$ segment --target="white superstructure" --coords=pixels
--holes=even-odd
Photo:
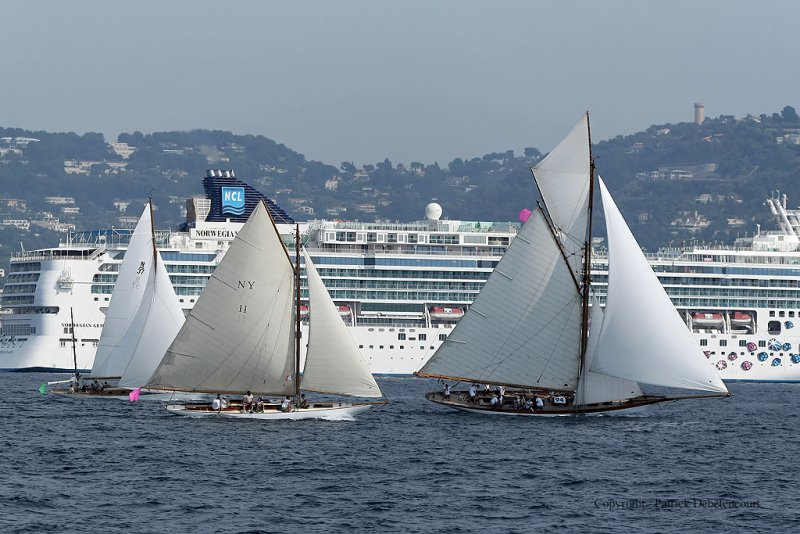
[[[515,235],[519,224],[439,220],[440,206],[427,207],[427,220],[409,223],[371,223],[323,221],[300,223],[306,248],[374,374],[411,375],[430,358],[471,303]],[[724,380],[800,381],[800,323],[800,210],[787,210],[785,197],[767,202],[780,223],[780,231],[759,234],[730,248],[695,247],[652,254],[648,258],[676,307]],[[0,370],[73,371],[70,307],[74,311],[78,368],[90,370],[119,265],[131,231],[109,231],[72,233],[69,241],[56,247],[21,253],[12,258],[2,298],[2,336],[0,340]],[[157,232],[159,249],[181,305],[188,313],[242,223],[208,216],[216,189],[206,186],[207,199],[192,199],[189,214],[196,219],[185,232]],[[594,275],[600,286],[597,296],[604,302],[605,257],[596,252]],[[630,317],[631,329],[657,329],[659,325],[647,317]],[[293,224],[278,225],[283,235],[293,234]],[[223,179],[217,174],[206,180]]]

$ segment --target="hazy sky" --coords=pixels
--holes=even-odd
[[[486,1],[221,1],[192,0],[142,1],[85,0],[78,2],[23,0],[0,0],[0,125],[52,131],[102,131],[110,141],[118,132],[180,130],[203,128],[264,135],[313,159],[337,165],[341,162],[372,163],[388,158],[393,162],[449,163],[452,159],[532,146],[548,152],[589,109],[595,141],[634,132],[656,123],[692,121],[694,101],[704,102],[707,116],[773,113],[788,105],[800,108],[797,26],[800,19],[798,0]]]

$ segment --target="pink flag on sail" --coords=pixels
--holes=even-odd
[[[137,402],[141,391],[141,387],[140,387],[133,390],[129,393],[129,396],[130,402]]]
[[[532,213],[532,211],[526,208],[519,212],[519,218],[522,223],[526,222],[529,218]]]

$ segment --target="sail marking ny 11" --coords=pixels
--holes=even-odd
[[[542,198],[465,316],[435,354],[420,370],[419,375],[523,388],[491,403],[477,395],[465,401],[464,395],[428,394],[429,399],[458,409],[499,413],[533,413],[523,408],[534,392],[549,392],[551,402],[538,414],[553,415],[618,410],[680,398],[642,395],[637,382],[673,387],[700,389],[724,396],[727,390],[680,319],[621,216],[601,179],[593,171],[588,114],[544,160],[532,169]],[[608,229],[609,251],[608,305],[604,314],[595,311],[590,334],[588,313],[592,199],[595,177],[598,181]],[[630,329],[630,317],[657,317],[660,325],[658,341],[641,339],[653,331]]]
[[[309,339],[304,376],[298,372],[296,356],[300,339],[296,335],[298,307],[299,264],[293,265],[279,233],[262,201],[254,210],[236,237],[147,386],[157,389],[220,393],[293,396],[299,388],[328,393],[366,397],[381,397],[382,394],[307,254],[305,259],[309,281]],[[263,403],[255,410],[242,402],[217,410],[207,403],[176,404],[167,406],[170,412],[195,417],[219,416],[262,419],[292,419],[349,417],[370,407],[376,403],[345,403],[319,402],[303,405],[295,394],[291,409],[281,411],[279,403]]]

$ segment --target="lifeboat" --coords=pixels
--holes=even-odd
[[[721,313],[714,313],[692,312],[691,316],[693,324],[698,327],[721,328],[723,324],[723,318]]]
[[[456,308],[448,307],[432,307],[430,310],[430,315],[432,319],[448,321],[456,321],[460,319],[464,314],[463,308],[454,307]]]
[[[343,317],[350,317],[351,313],[351,309],[349,306],[343,305],[337,307],[339,315]]]
[[[300,305],[299,309],[300,311],[300,317],[304,319],[304,318],[308,317],[309,311],[309,307],[306,305]]]
[[[730,318],[731,320],[731,324],[735,326],[740,325],[751,325],[753,321],[753,316],[749,313],[736,311],[731,314]]]

